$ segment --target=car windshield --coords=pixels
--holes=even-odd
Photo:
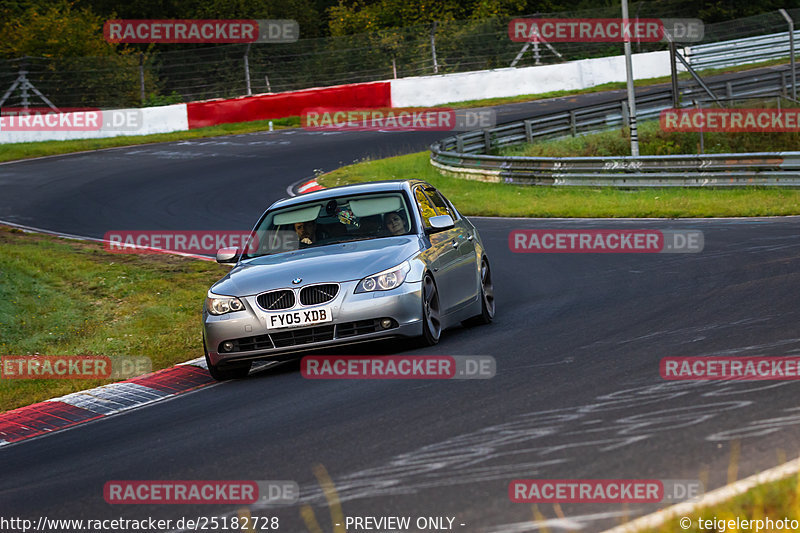
[[[242,255],[243,259],[351,241],[373,239],[408,234],[412,229],[407,205],[401,193],[377,193],[356,195],[315,201],[274,210],[268,213],[260,222],[255,231],[256,240],[248,248],[249,253]]]

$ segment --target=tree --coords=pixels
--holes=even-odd
[[[19,16],[7,19],[0,29],[0,55],[9,58],[25,56],[48,57],[106,56],[115,54],[117,47],[105,41],[102,31],[104,21],[87,8],[75,9],[73,5],[65,0],[61,0],[44,7],[31,5]]]

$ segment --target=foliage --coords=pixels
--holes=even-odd
[[[183,102],[183,97],[175,91],[173,91],[168,95],[161,95],[154,93],[148,94],[143,104],[143,107],[163,106],[181,103]]]
[[[46,6],[31,6],[15,17],[9,17],[0,27],[0,56],[13,58],[27,56],[64,58],[86,56],[108,56],[116,54],[115,46],[105,41],[102,34],[103,20],[87,8],[74,8],[72,4],[65,0],[61,0]]]

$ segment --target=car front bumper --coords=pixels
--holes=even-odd
[[[206,348],[211,364],[268,358],[273,355],[394,337],[415,337],[422,334],[422,286],[421,282],[406,282],[394,290],[354,294],[358,281],[341,282],[339,292],[333,300],[321,305],[299,307],[304,311],[326,307],[331,309],[333,321],[311,326],[268,329],[266,325],[269,313],[257,305],[256,296],[239,297],[245,306],[244,310],[217,316],[209,314],[204,307],[203,314],[203,331]],[[224,342],[231,342],[234,348],[228,352],[221,348]],[[384,318],[391,321],[390,328],[383,328],[380,323]]]

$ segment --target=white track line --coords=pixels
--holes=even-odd
[[[633,533],[641,530],[659,527],[671,519],[691,515],[700,509],[722,503],[742,494],[759,485],[774,482],[791,476],[800,471],[800,458],[772,468],[707,493],[703,497],[699,502],[689,502],[681,503],[639,518],[630,522],[605,531],[604,533]]]

